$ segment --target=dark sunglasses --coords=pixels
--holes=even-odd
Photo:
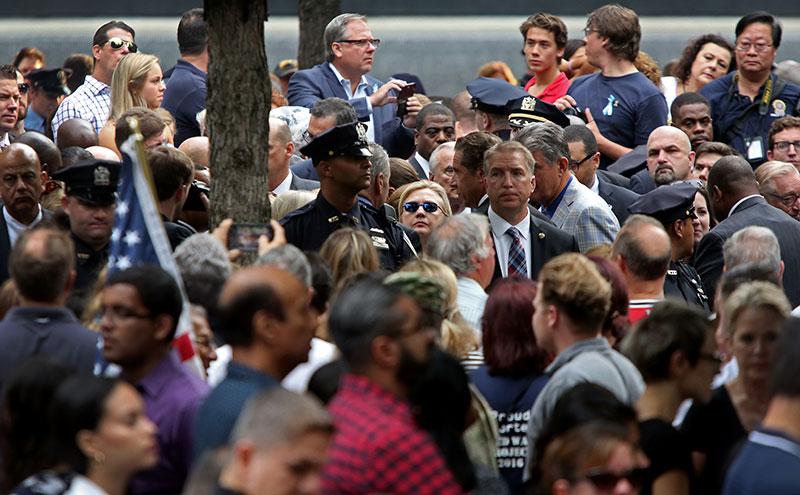
[[[605,491],[612,491],[618,484],[621,480],[625,479],[636,489],[640,488],[643,484],[645,477],[644,470],[639,468],[618,474],[601,468],[589,470],[589,472],[583,477],[600,490]]]
[[[426,213],[433,213],[439,210],[439,206],[435,203],[430,201],[426,201],[421,203],[411,201],[403,204],[403,208],[405,212],[412,213],[416,213],[421,206]]]
[[[117,37],[112,37],[107,42],[112,49],[112,50],[116,51],[121,49],[125,46],[127,46],[129,53],[137,53],[138,49],[137,45],[131,41],[127,41]]]
[[[25,83],[19,83],[18,85],[18,89],[21,94],[27,94],[30,88],[29,84]]]

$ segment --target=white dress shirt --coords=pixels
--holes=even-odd
[[[457,279],[457,305],[462,316],[467,323],[475,330],[478,342],[481,342],[481,322],[485,306],[488,296],[482,287],[474,280],[470,278],[462,276]]]
[[[414,156],[416,160],[420,165],[427,176],[422,179],[430,179],[431,175],[430,166],[429,161],[422,157],[419,152],[415,152]]]
[[[374,121],[372,113],[372,106],[368,95],[366,91],[369,85],[366,77],[362,75],[361,80],[354,93],[352,90],[350,80],[343,77],[333,64],[329,63],[329,66],[337,78],[344,89],[348,99],[361,98],[366,98],[367,103],[370,114],[370,118],[368,122],[361,122],[367,125],[367,138],[368,142],[373,143],[375,142],[374,131]]]
[[[290,169],[289,172],[285,179],[272,190],[271,192],[275,194],[275,195],[279,195],[286,192],[290,190],[293,175]]]
[[[531,254],[530,223],[530,214],[526,215],[524,219],[519,223],[515,225],[510,224],[494,212],[490,205],[488,214],[499,265],[503,278],[508,277],[508,267],[509,251],[513,241],[512,237],[506,233],[509,228],[513,226],[518,230],[522,238],[522,242],[525,253],[527,274],[531,278]]]
[[[40,222],[43,216],[41,207],[39,207],[39,211],[36,217],[30,224],[26,225],[14,219],[3,205],[2,209],[4,218],[6,222],[10,247],[14,246],[19,235],[25,230],[34,226]]]

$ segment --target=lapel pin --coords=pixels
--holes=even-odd
[[[546,235],[544,234],[546,233],[541,232],[537,234],[539,239],[544,239]]]

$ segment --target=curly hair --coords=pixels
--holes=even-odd
[[[702,47],[708,43],[712,43],[728,50],[731,55],[731,60],[728,69],[728,73],[735,68],[734,48],[731,43],[721,36],[716,34],[705,34],[698,37],[691,39],[684,49],[680,58],[674,67],[672,75],[676,77],[679,81],[686,82],[690,76],[691,68]]]

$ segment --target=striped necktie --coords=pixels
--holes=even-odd
[[[512,226],[505,232],[513,239],[509,249],[508,264],[508,277],[515,275],[527,278],[528,274],[525,251],[522,242],[522,238],[520,233],[516,228]]]

